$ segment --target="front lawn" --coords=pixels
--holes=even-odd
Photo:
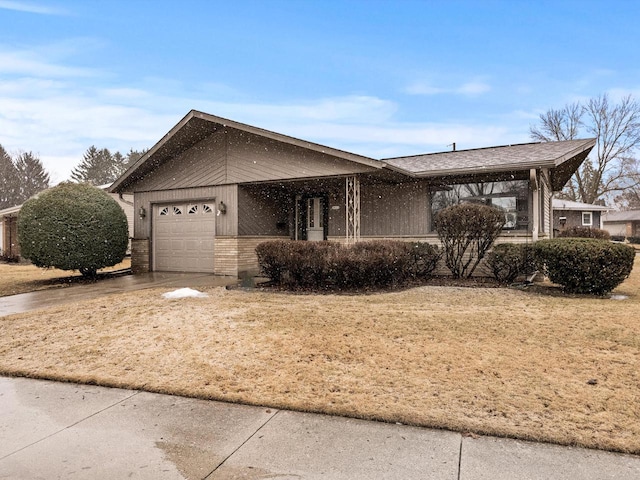
[[[360,295],[310,295],[257,291],[210,289],[208,298],[162,299],[163,289],[144,290],[36,312],[0,318],[0,374],[84,382],[289,409],[319,412],[470,432],[585,446],[640,454],[640,263],[637,258],[632,276],[613,293],[629,297],[621,300],[555,295],[509,289],[426,286],[395,292]]]
[[[66,287],[84,280],[78,271],[65,271],[53,268],[47,269],[39,268],[27,263],[12,263],[0,262],[0,297],[33,291],[54,288]],[[130,258],[126,258],[124,261],[117,265],[100,270],[99,273],[130,268]]]

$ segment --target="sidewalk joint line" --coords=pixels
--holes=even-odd
[[[239,450],[249,441],[255,436],[274,418],[279,414],[281,410],[276,410],[274,414],[272,415],[244,441],[227,456],[216,466],[213,470],[203,477],[203,480],[205,480],[209,477],[223,465],[225,464],[227,460],[231,457]]]
[[[460,434],[460,445],[459,450],[458,469],[457,480],[461,480],[461,473],[462,453],[464,436]]]
[[[35,445],[48,439],[65,431],[117,405],[128,400],[141,393],[141,391],[135,391],[134,393],[125,398],[105,407],[100,410],[96,411],[89,415],[48,435],[37,440],[14,451],[9,453],[2,457],[0,457],[0,461],[1,461],[11,456]]]

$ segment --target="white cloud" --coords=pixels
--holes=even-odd
[[[488,92],[491,90],[491,86],[485,82],[475,81],[467,82],[459,86],[447,88],[435,87],[428,83],[422,82],[415,82],[411,84],[405,89],[405,93],[413,95],[438,95],[447,94],[454,95],[477,96]]]
[[[45,6],[37,3],[11,0],[0,0],[0,9],[10,10],[31,13],[47,15],[66,15],[68,11],[58,8],[49,6]]]
[[[526,136],[517,137],[504,119],[488,124],[402,122],[397,120],[398,105],[393,101],[371,95],[348,95],[323,98],[307,98],[286,102],[257,102],[246,99],[246,95],[233,87],[221,83],[183,84],[172,78],[137,78],[130,83],[120,83],[115,75],[87,68],[69,66],[69,60],[77,51],[70,41],[28,50],[11,50],[0,47],[0,143],[9,151],[30,150],[38,154],[55,182],[68,178],[72,169],[81,161],[83,154],[90,145],[121,152],[151,147],[192,108],[252,125],[337,148],[378,158],[446,150],[448,144],[456,142],[459,148],[472,148],[496,144],[526,141]],[[454,88],[450,92],[465,95],[478,95],[486,92],[491,88],[483,82],[471,81]],[[416,85],[416,92],[434,94],[438,90]]]

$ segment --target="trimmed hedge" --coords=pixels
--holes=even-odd
[[[604,295],[610,292],[627,278],[632,270],[635,256],[635,249],[626,245],[613,243],[605,240],[579,238],[558,238],[549,240],[542,240],[534,244],[535,255],[546,274],[552,282],[563,286],[565,291],[569,293]]]
[[[591,238],[607,240],[611,238],[608,231],[596,228],[578,226],[574,226],[560,232],[557,236],[559,238]]]
[[[520,275],[530,275],[538,270],[536,263],[533,244],[521,244],[503,243],[495,246],[488,255],[486,264],[493,276],[498,282],[508,284],[513,283]]]
[[[360,242],[350,246],[343,246],[337,243],[282,240],[265,242],[258,245],[256,251],[261,272],[275,284],[291,289],[330,289],[335,288],[352,289],[356,288],[385,287],[401,284],[410,280],[426,278],[433,272],[441,255],[436,247],[427,244],[397,241],[382,241]]]

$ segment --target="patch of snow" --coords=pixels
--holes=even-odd
[[[624,300],[628,299],[628,296],[624,295],[611,295],[610,299],[611,298],[613,300]]]
[[[171,292],[164,293],[162,296],[168,299],[175,299],[191,297],[198,298],[208,297],[207,293],[202,292],[189,288],[182,288]]]

